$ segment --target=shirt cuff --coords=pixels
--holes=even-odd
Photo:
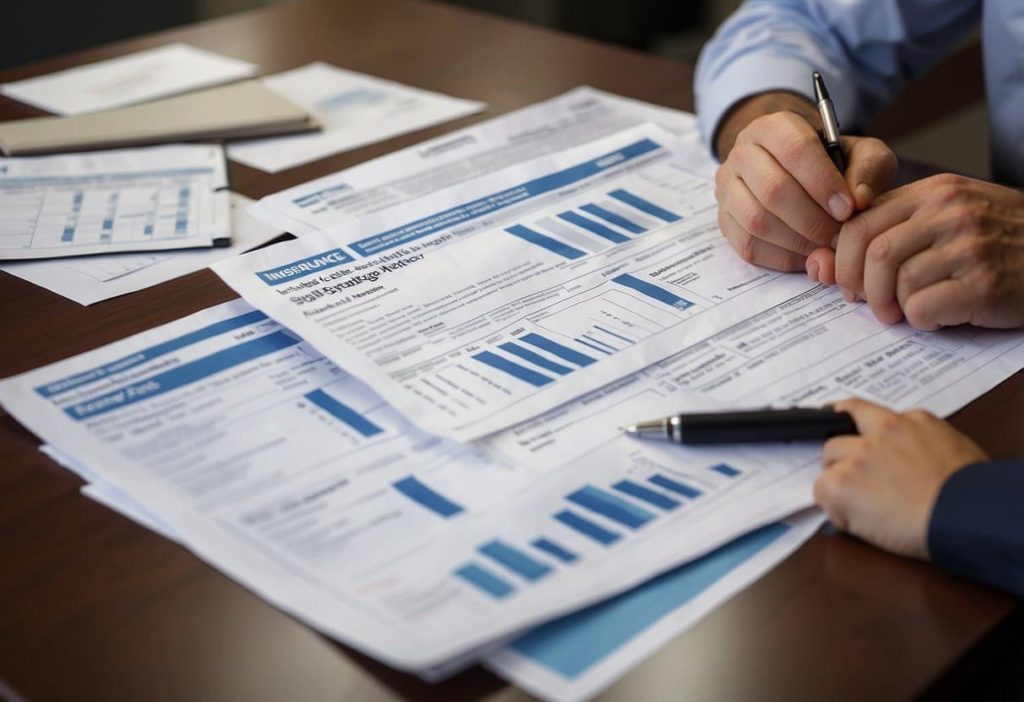
[[[1024,512],[1020,509],[1024,496],[1024,460],[1007,460],[972,464],[951,475],[941,489],[931,516],[928,533],[928,547],[933,561],[941,567],[959,575],[986,582],[1024,595]]]
[[[855,86],[841,79],[838,71],[829,66],[814,66],[800,56],[774,55],[767,52],[755,51],[731,60],[725,68],[717,71],[709,68],[710,75],[700,76],[695,95],[699,129],[701,137],[714,153],[713,140],[720,122],[730,108],[743,99],[764,92],[781,90],[803,95],[813,102],[812,71],[819,70],[828,86],[841,128],[844,121],[852,118],[856,97]]]

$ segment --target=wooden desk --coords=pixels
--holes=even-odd
[[[29,699],[370,699],[516,699],[524,696],[478,668],[436,687],[396,673],[322,637],[259,600],[183,550],[78,495],[80,481],[38,453],[36,440],[8,416],[0,418],[0,677],[11,690]],[[1016,609],[1011,597],[947,577],[929,566],[887,556],[846,537],[819,535],[790,559],[616,685],[607,699],[893,699],[917,695],[945,676],[964,670],[963,657],[993,636]],[[678,108],[692,109],[690,67],[463,10],[406,0],[314,0],[276,7],[130,41],[0,74],[5,82],[178,40],[258,63],[267,74],[318,60],[430,89],[490,102],[489,112],[272,176],[231,164],[233,188],[254,198],[584,84]],[[6,274],[0,274],[0,317],[3,323],[0,377],[21,372],[112,341],[235,297],[212,273],[205,271],[87,309]],[[1024,378],[1020,373],[957,415],[955,422],[997,456],[1024,455],[1024,436],[1010,431],[1010,418],[1024,416]],[[0,99],[0,120],[35,114],[29,107]]]

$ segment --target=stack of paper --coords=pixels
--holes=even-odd
[[[45,258],[105,253],[210,247],[229,243],[231,233],[225,162],[222,147],[206,145],[176,145],[152,148],[95,152],[77,155],[0,159],[0,260]]]
[[[630,440],[618,429],[626,423],[679,411],[751,406],[822,404],[854,393],[901,409],[919,405],[948,414],[1010,375],[1024,363],[1024,335],[961,329],[932,333],[880,325],[862,305],[845,303],[836,290],[748,265],[735,256],[717,230],[709,161],[690,139],[635,120],[637,107],[603,104],[575,124],[601,138],[579,139],[571,123],[548,133],[570,144],[535,152],[545,140],[496,139],[471,151],[506,164],[491,169],[471,158],[446,161],[402,154],[312,188],[279,209],[310,221],[333,219],[333,226],[213,266],[244,298],[0,383],[0,403],[48,444],[52,455],[90,480],[89,493],[167,534],[263,597],[325,633],[399,668],[433,679],[479,659],[544,697],[566,700],[593,693],[795,548],[820,522],[820,515],[788,519],[810,505],[820,445],[690,448]],[[400,186],[430,194],[375,208],[374,196],[399,198]],[[506,134],[538,112],[486,128]],[[354,201],[368,213],[356,218],[338,216]],[[426,161],[417,169],[397,168],[418,158]]]

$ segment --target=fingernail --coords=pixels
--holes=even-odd
[[[808,261],[806,267],[807,274],[810,279],[815,282],[819,282],[819,266],[818,262],[814,261]]]
[[[855,294],[850,290],[844,287],[840,286],[840,290],[845,301],[852,303],[856,298]]]
[[[844,194],[839,193],[835,193],[828,200],[828,209],[834,219],[842,221],[849,217],[853,208],[853,204],[849,197]]]

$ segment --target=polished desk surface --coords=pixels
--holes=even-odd
[[[486,699],[515,700],[526,696],[478,667],[435,687],[393,671],[315,633],[265,603],[184,550],[79,495],[80,481],[37,452],[38,441],[6,414],[0,419],[0,688],[29,699]],[[1006,595],[943,575],[931,566],[890,557],[852,539],[826,532],[612,687],[606,699],[898,699],[942,689],[965,677],[979,651],[995,647],[1017,605]],[[260,64],[266,74],[317,60],[462,97],[488,101],[488,112],[273,175],[231,164],[232,188],[255,198],[585,84],[676,108],[692,110],[691,67],[488,16],[411,0],[314,0],[287,4],[125,42],[1,73],[1,83],[179,40]],[[87,308],[0,272],[0,377],[22,372],[124,337],[235,297],[211,272],[205,271]],[[1024,415],[1024,380],[1020,373],[956,415],[953,421],[996,456],[1024,455],[1024,436],[1012,421]],[[34,109],[0,98],[0,120],[39,114]]]

